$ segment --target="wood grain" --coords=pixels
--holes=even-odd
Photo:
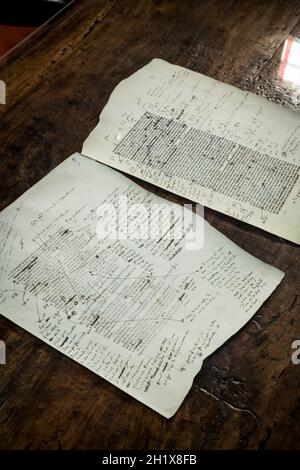
[[[0,448],[5,449],[107,449],[215,449],[300,448],[300,368],[291,363],[291,342],[300,337],[299,293],[300,283],[300,260],[299,247],[255,228],[210,210],[206,210],[206,217],[215,227],[249,252],[284,271],[286,276],[282,284],[244,328],[206,361],[183,405],[173,419],[166,420],[83,367],[70,360],[2,317],[0,321],[0,336],[7,344],[7,366],[0,366]],[[97,122],[99,114],[116,84],[156,56],[256,93],[299,111],[299,93],[276,79],[283,42],[289,34],[300,35],[300,1],[276,0],[136,1],[82,0],[74,5],[37,40],[2,67],[0,77],[7,85],[7,106],[1,106],[1,153],[0,168],[1,174],[0,201],[3,209],[70,154],[81,149],[82,143]],[[157,193],[179,202],[183,200],[148,185],[143,184]]]

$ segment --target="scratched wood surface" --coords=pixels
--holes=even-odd
[[[2,317],[0,321],[0,339],[5,340],[7,348],[7,365],[0,365],[0,448],[88,449],[157,448],[179,449],[300,448],[300,368],[291,363],[291,342],[300,337],[300,302],[299,298],[300,260],[299,247],[262,231],[207,209],[206,217],[214,226],[246,250],[286,272],[285,280],[248,324],[205,362],[182,406],[174,418],[166,420],[96,375],[51,348]],[[71,153],[81,150],[82,143],[97,122],[99,114],[116,84],[156,56],[259,94],[287,106],[299,109],[299,94],[277,80],[277,72],[284,40],[291,34],[300,36],[300,2],[283,0],[205,1],[128,1],[82,0],[75,5],[38,39],[2,67],[0,78],[7,83],[7,105],[1,106],[0,159],[1,180],[0,191],[1,208],[6,207]],[[161,195],[169,196],[161,190],[145,185]],[[174,200],[182,202],[181,198],[170,196]]]

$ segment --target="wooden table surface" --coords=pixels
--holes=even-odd
[[[204,212],[210,223],[250,253],[284,271],[287,277],[248,324],[205,362],[181,408],[171,420],[167,420],[94,374],[2,317],[0,321],[0,338],[7,343],[7,365],[0,365],[0,448],[5,449],[75,449],[239,449],[300,448],[300,366],[291,364],[292,341],[300,337],[300,250],[298,246],[208,209]],[[0,159],[1,181],[0,192],[1,208],[6,207],[71,153],[81,150],[82,143],[97,122],[99,114],[113,89],[119,82],[155,57],[162,58],[264,96],[274,101],[299,110],[300,94],[278,81],[277,75],[283,43],[289,34],[300,36],[300,1],[277,0],[129,1],[82,0],[74,5],[34,42],[3,66],[0,77],[7,84],[7,105],[1,106]],[[161,190],[150,187],[157,193],[181,202],[181,198],[169,196]]]

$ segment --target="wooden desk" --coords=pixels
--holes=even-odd
[[[0,448],[58,448],[103,449],[140,448],[145,449],[300,448],[300,368],[291,363],[291,342],[300,337],[300,249],[293,244],[210,210],[206,210],[206,217],[214,226],[246,250],[286,272],[285,280],[245,328],[206,361],[183,405],[173,419],[167,420],[92,373],[6,320],[0,317],[0,336],[7,344],[7,365],[0,368]],[[289,88],[277,82],[277,71],[284,41],[289,34],[300,35],[300,2],[282,0],[208,1],[127,1],[83,0],[77,3],[40,38],[2,69],[0,78],[7,82],[7,105],[1,107],[1,208],[7,206],[71,153],[81,150],[82,142],[97,122],[99,114],[116,84],[156,56],[265,96],[284,105],[297,108],[297,94],[293,98]],[[153,188],[159,194],[166,193]],[[172,200],[183,201],[174,196]]]

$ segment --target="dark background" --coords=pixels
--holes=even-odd
[[[7,365],[0,367],[0,448],[23,449],[156,449],[300,449],[300,367],[291,363],[291,343],[300,337],[300,261],[299,246],[209,209],[205,209],[205,217],[215,227],[244,249],[285,272],[285,279],[248,324],[210,357],[206,360],[191,389],[175,417],[168,421],[99,377],[0,316],[0,338],[7,343]],[[100,113],[114,88],[119,82],[155,57],[161,58],[263,96],[281,105],[299,112],[299,90],[277,79],[283,45],[288,35],[300,37],[300,2],[296,0],[188,0],[182,1],[160,0],[80,0],[66,10],[38,40],[11,57],[0,73],[7,86],[7,104],[0,107],[1,120],[0,137],[0,204],[3,209],[73,152],[80,151],[84,140],[96,124]],[[180,203],[184,200],[149,185],[144,185],[157,193]]]

